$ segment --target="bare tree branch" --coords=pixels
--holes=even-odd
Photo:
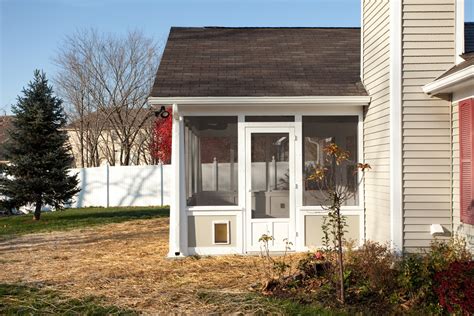
[[[160,50],[156,43],[139,32],[130,32],[125,36],[101,35],[95,30],[77,32],[67,37],[56,59],[60,71],[56,79],[61,95],[69,104],[68,113],[79,144],[76,155],[81,166],[98,166],[105,160],[112,165],[118,164],[125,165],[140,163],[140,156],[145,157],[142,161],[151,161],[150,153],[143,145],[148,142],[143,140],[143,131],[152,119],[152,113],[147,107],[147,97],[152,86],[160,56]],[[120,153],[119,162],[116,158],[116,152]]]

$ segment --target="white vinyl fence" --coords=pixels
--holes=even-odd
[[[104,166],[93,168],[81,168],[71,169],[70,173],[78,175],[80,191],[75,198],[71,207],[81,207],[100,206],[104,207],[121,206],[145,206],[166,205],[170,205],[171,173],[171,165],[160,165],[130,166]]]
[[[76,196],[70,207],[83,207],[100,206],[104,207],[123,206],[145,206],[170,205],[172,190],[171,176],[172,170],[171,165],[160,165],[128,166],[104,166],[92,168],[79,168],[71,169],[70,173],[78,175],[80,191]],[[260,162],[251,164],[254,175],[252,179],[252,187],[264,190],[268,186],[275,189],[283,184],[288,168],[288,162],[269,163]],[[201,164],[201,183],[203,191],[232,191],[232,186],[229,177],[231,167],[229,163],[214,163]],[[237,175],[237,164],[234,164],[234,174]]]

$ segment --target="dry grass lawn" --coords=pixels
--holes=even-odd
[[[260,279],[257,270],[258,257],[240,256],[233,256],[194,258],[190,257],[183,260],[166,260],[168,237],[168,218],[140,220],[64,232],[25,235],[15,239],[0,242],[0,283],[40,284],[73,298],[88,296],[104,297],[106,302],[120,307],[132,309],[149,314],[176,312],[180,313],[237,312],[244,304],[229,305],[201,298],[210,292],[222,297],[252,292],[249,287]],[[245,307],[246,311],[257,311],[262,308],[253,303]]]

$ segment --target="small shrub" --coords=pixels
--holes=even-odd
[[[269,242],[273,241],[275,237],[265,234],[264,234],[258,239],[261,244],[260,258],[262,259],[261,264],[263,272],[262,271],[263,277],[266,281],[263,289],[267,291],[269,287],[272,287],[276,284],[282,279],[291,275],[292,271],[291,270],[292,263],[291,262],[291,258],[287,256],[288,251],[290,251],[293,244],[286,238],[283,240],[285,244],[285,251],[282,257],[271,257],[270,251]]]
[[[463,239],[453,238],[444,242],[438,241],[433,242],[429,251],[418,254],[407,254],[403,257],[397,256],[385,245],[369,241],[357,249],[348,242],[344,256],[345,267],[343,279],[347,297],[346,303],[355,311],[368,311],[376,314],[405,313],[416,314],[443,315],[447,312],[470,315],[474,314],[474,263]],[[294,273],[285,265],[282,272],[278,270],[279,265],[274,264],[273,259],[269,259],[269,270],[280,277],[271,279],[263,290],[265,294],[307,304],[317,303],[330,308],[340,308],[342,303],[333,298],[339,292],[338,264],[337,252],[332,250],[309,252],[298,261]]]
[[[398,295],[401,301],[408,301],[408,305],[417,307],[418,308],[423,307],[433,311],[439,312],[441,307],[439,303],[438,296],[433,289],[437,286],[435,276],[438,272],[447,270],[452,263],[457,262],[467,262],[471,261],[471,255],[466,246],[465,240],[460,238],[455,237],[445,241],[433,241],[429,251],[421,254],[412,254],[406,255],[404,259],[400,261],[398,269],[399,270],[398,277],[399,288]]]
[[[378,296],[384,296],[390,293],[393,289],[396,277],[395,271],[391,268],[395,259],[388,246],[377,243],[378,242],[366,241],[359,250],[351,251],[349,250],[346,255],[346,259],[347,267],[350,272],[348,283],[352,290],[358,293],[375,294]]]
[[[436,273],[434,277],[436,284],[435,291],[439,299],[439,303],[451,313],[457,313],[461,312],[466,315],[474,315],[474,261],[470,261],[460,262],[456,261],[451,263],[450,263],[447,269]]]
[[[304,275],[304,277],[312,277],[321,276],[325,275],[330,268],[332,264],[327,260],[326,256],[323,251],[317,251],[315,252],[308,252],[305,257],[299,260],[297,267],[298,271]]]
[[[436,240],[431,243],[430,251],[426,256],[428,268],[434,273],[439,271],[444,270],[452,263],[457,261],[462,262],[468,261],[472,259],[472,255],[467,248],[465,239],[456,237],[455,237],[445,241],[440,241]]]

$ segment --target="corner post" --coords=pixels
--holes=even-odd
[[[402,164],[402,14],[403,0],[392,0],[390,3],[390,208],[391,230],[391,249],[398,252],[403,252],[403,215]]]
[[[186,255],[187,245],[187,241],[185,237],[187,233],[187,222],[185,206],[183,202],[185,195],[184,166],[184,126],[183,119],[179,114],[177,104],[173,104],[172,109],[173,117],[172,130],[172,152],[171,156],[172,164],[172,193],[170,207],[169,250],[168,257],[181,257]]]

